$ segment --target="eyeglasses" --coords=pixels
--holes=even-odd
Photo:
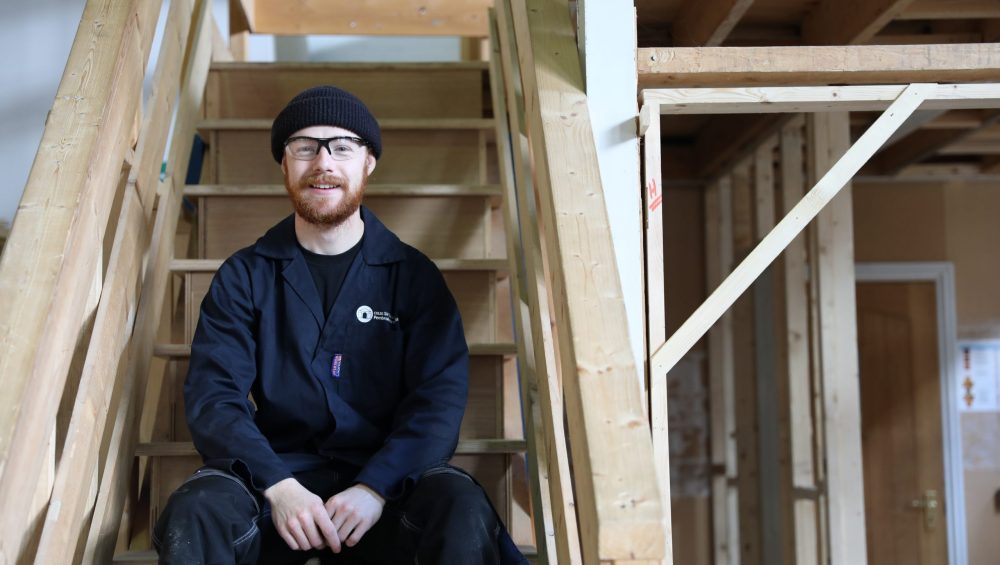
[[[285,141],[285,147],[289,156],[297,160],[310,161],[316,158],[320,154],[320,149],[325,147],[334,160],[345,161],[353,159],[363,154],[367,143],[361,138],[346,136],[341,136],[329,138],[317,138],[305,136],[294,136]]]

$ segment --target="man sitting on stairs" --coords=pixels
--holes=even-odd
[[[292,99],[272,123],[270,152],[281,167],[295,213],[269,230],[256,244],[236,252],[220,268],[202,305],[184,391],[188,426],[205,465],[172,494],[152,536],[162,564],[300,563],[314,555],[329,563],[438,564],[525,563],[482,489],[466,472],[447,464],[456,447],[468,390],[468,349],[457,307],[437,267],[420,252],[398,240],[361,202],[366,183],[382,153],[380,126],[361,100],[333,86],[308,89]]]

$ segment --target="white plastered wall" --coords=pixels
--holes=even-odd
[[[642,207],[637,119],[636,28],[633,2],[626,0],[579,0],[577,10],[580,50],[584,63],[587,94],[602,180],[624,299],[632,349],[637,367],[641,369],[645,364],[644,339],[644,288],[642,234]]]

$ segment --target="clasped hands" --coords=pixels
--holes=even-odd
[[[271,504],[273,520],[278,533],[292,550],[322,549],[329,546],[335,554],[340,552],[343,544],[349,547],[355,546],[366,532],[376,523],[381,515],[385,500],[375,491],[363,484],[357,484],[333,496],[324,503],[321,498],[308,490],[293,478],[287,478],[273,485],[264,491],[264,496]]]

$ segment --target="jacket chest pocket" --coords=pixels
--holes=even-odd
[[[341,365],[340,377],[336,379],[341,397],[354,407],[365,410],[370,416],[378,416],[392,411],[402,392],[402,371],[404,359],[404,344],[403,333],[398,323],[373,322],[352,328],[348,340],[349,348],[340,361]]]

